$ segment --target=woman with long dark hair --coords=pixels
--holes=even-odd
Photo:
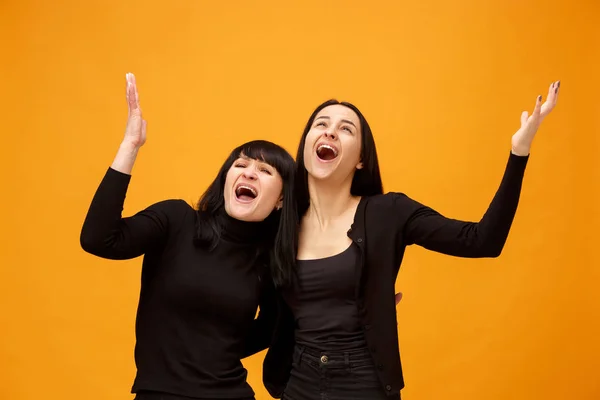
[[[532,116],[522,113],[520,129],[512,136],[512,145],[503,179],[487,211],[479,222],[467,222],[448,218],[402,193],[384,193],[373,135],[365,117],[353,104],[332,100],[321,104],[310,117],[303,133],[297,153],[296,193],[301,220],[295,274],[282,288],[282,317],[264,363],[264,383],[273,397],[296,400],[329,399],[399,399],[404,383],[398,345],[394,296],[394,284],[407,246],[415,244],[430,250],[458,257],[497,257],[501,254],[517,209],[526,165],[533,140],[541,122],[555,106],[560,84],[554,81],[550,86],[546,103],[538,96]]]
[[[294,247],[298,218],[293,194],[295,165],[290,153],[273,143],[259,140],[243,144],[232,151],[195,209],[184,201],[174,199],[158,202],[128,218],[121,215],[135,159],[146,138],[146,123],[142,117],[135,77],[127,74],[127,94],[129,113],[125,136],[117,154],[95,194],[81,231],[81,245],[85,251],[103,258],[119,260],[143,256],[140,299],[137,312],[135,358],[137,373],[132,389],[138,400],[218,399],[254,399],[254,392],[246,381],[247,373],[240,360],[268,347],[275,313],[273,306],[273,283],[287,278],[286,272],[295,261]],[[261,314],[254,319],[259,305]]]

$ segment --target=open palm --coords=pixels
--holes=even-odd
[[[131,73],[127,73],[126,76],[127,83],[126,96],[129,111],[124,140],[129,144],[137,148],[141,147],[146,141],[146,122],[142,116],[142,112],[139,101],[139,98],[135,76]]]
[[[543,119],[553,110],[557,102],[560,86],[560,81],[556,81],[550,85],[546,101],[542,105],[542,95],[538,96],[533,112],[529,115],[527,111],[523,111],[521,118],[521,125],[519,130],[512,136],[512,152],[517,155],[525,156],[529,154],[533,140]]]

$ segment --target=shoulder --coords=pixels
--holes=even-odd
[[[362,200],[365,206],[365,212],[370,213],[385,213],[385,212],[402,210],[411,211],[419,207],[419,203],[411,198],[403,192],[389,192],[384,194],[365,197]]]
[[[181,223],[185,218],[195,217],[196,211],[192,206],[182,199],[167,199],[154,203],[145,210],[167,219],[171,223]]]

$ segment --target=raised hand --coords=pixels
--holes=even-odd
[[[143,119],[140,105],[135,76],[131,73],[127,73],[126,76],[127,85],[126,92],[126,97],[128,105],[128,119],[125,132],[124,143],[125,145],[129,145],[137,149],[145,143],[146,139],[146,128],[147,122]]]
[[[113,162],[110,167],[125,174],[131,174],[137,155],[139,150],[146,140],[146,122],[142,116],[142,111],[140,105],[135,76],[130,73],[126,73],[126,79],[127,83],[126,96],[129,110],[127,123],[124,138],[121,144]]]
[[[542,121],[554,108],[557,102],[560,86],[560,81],[556,81],[550,85],[546,101],[542,105],[542,95],[538,96],[533,112],[529,116],[527,111],[523,111],[521,118],[521,128],[512,136],[512,152],[517,155],[522,156],[527,156],[530,152],[531,147],[533,140]]]

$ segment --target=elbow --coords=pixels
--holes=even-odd
[[[502,253],[503,249],[502,247],[498,247],[500,248],[493,249],[489,252],[488,257],[491,258],[499,258]]]
[[[497,258],[502,254],[504,246],[504,242],[499,243],[497,242],[492,242],[494,243],[484,244],[484,245],[480,247],[480,257],[487,258]]]
[[[103,244],[101,240],[88,229],[84,227],[80,234],[80,240],[79,238],[81,248],[86,252],[93,255],[99,256],[102,252]]]
[[[86,252],[92,254],[96,253],[96,250],[95,252],[96,247],[93,240],[89,240],[91,239],[83,233],[80,236],[80,247]]]

